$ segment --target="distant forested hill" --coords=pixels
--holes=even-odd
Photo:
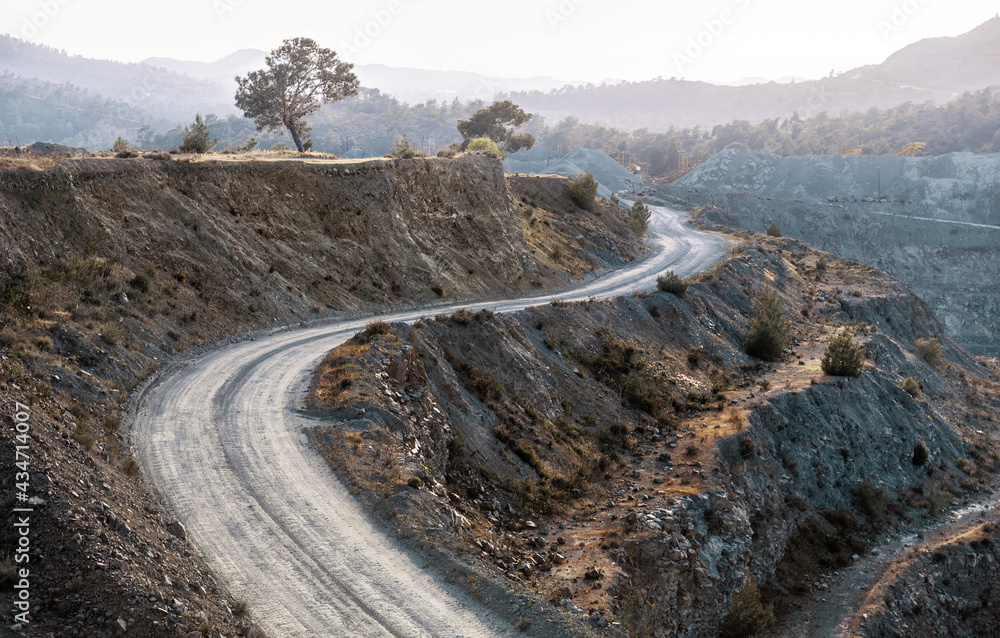
[[[149,131],[158,123],[151,115],[139,109],[84,90],[69,84],[58,84],[37,79],[18,78],[10,74],[0,74],[0,144],[6,145],[8,141],[25,145],[38,141],[47,141],[94,149],[109,148],[118,135],[137,137]]]
[[[53,48],[26,42],[7,35],[0,35],[0,72],[10,72],[26,78],[35,78],[59,84],[69,83],[109,98],[127,103],[160,117],[174,120],[187,119],[193,111],[213,112],[225,115],[235,111],[232,90],[210,80],[196,79],[144,64],[130,64],[72,56]]]

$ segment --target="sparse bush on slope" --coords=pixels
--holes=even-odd
[[[657,278],[657,286],[658,290],[671,293],[681,298],[683,298],[689,285],[672,270],[670,270]]]
[[[758,294],[754,302],[752,322],[745,345],[746,351],[749,355],[768,361],[775,361],[780,359],[790,340],[791,325],[784,315],[784,305],[776,292],[772,290],[766,290]]]
[[[833,339],[828,345],[821,360],[821,367],[826,374],[837,376],[843,376],[860,377],[863,371],[865,354],[864,348],[854,342],[849,332],[845,329],[841,334]]]
[[[570,193],[571,197],[576,204],[582,208],[589,211],[594,209],[599,185],[592,173],[587,172],[571,180]]]
[[[642,236],[647,232],[650,219],[651,219],[651,210],[643,203],[641,199],[637,199],[633,205],[629,212],[628,227],[638,236]]]

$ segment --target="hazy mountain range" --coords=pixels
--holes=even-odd
[[[821,113],[893,107],[905,102],[945,102],[964,92],[1000,84],[1000,18],[996,18],[958,37],[927,39],[905,47],[880,64],[861,67],[832,77],[809,81],[765,81],[753,78],[725,85],[662,78],[640,82],[612,82],[595,85],[545,77],[523,78],[492,78],[475,73],[396,68],[382,65],[358,65],[355,70],[363,85],[413,105],[433,99],[443,102],[510,97],[528,111],[542,115],[550,123],[571,115],[581,120],[629,130],[644,128],[663,131],[672,126],[707,126],[739,120],[755,121],[798,114],[804,119]],[[104,105],[115,116],[101,121],[107,135],[125,122],[159,129],[190,120],[194,111],[225,117],[233,112],[234,76],[262,66],[265,52],[248,48],[211,63],[155,58],[131,64],[73,56],[54,48],[28,43],[9,36],[0,36],[0,96],[5,98],[0,111],[0,132],[45,131],[44,118],[59,118],[59,113],[108,100],[120,103]],[[66,139],[92,139],[75,129]],[[71,93],[66,85],[72,85],[72,105],[59,102]]]

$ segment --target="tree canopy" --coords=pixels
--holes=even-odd
[[[504,153],[512,153],[523,148],[529,149],[534,145],[535,139],[533,135],[527,133],[519,134],[515,133],[516,129],[530,121],[533,116],[524,112],[521,108],[509,100],[495,103],[474,113],[468,120],[459,120],[457,126],[459,132],[467,145],[470,140],[477,138],[488,138],[494,141]]]
[[[249,73],[245,78],[237,77],[236,106],[243,110],[246,117],[254,119],[258,131],[266,129],[273,131],[285,126],[300,152],[311,146],[310,129],[303,118],[319,109],[323,103],[335,102],[357,94],[358,80],[352,71],[354,65],[340,61],[336,53],[329,49],[320,47],[315,40],[308,38],[287,39],[265,59],[267,68]]]

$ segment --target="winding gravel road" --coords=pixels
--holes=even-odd
[[[312,372],[326,353],[375,319],[410,322],[428,313],[426,309],[287,331],[217,349],[177,366],[148,390],[138,407],[132,432],[147,479],[186,528],[189,540],[236,595],[244,597],[269,636],[405,637],[430,636],[514,636],[518,632],[464,592],[437,581],[420,557],[405,552],[376,528],[345,486],[330,472],[323,459],[307,445],[303,425],[316,425],[299,414]],[[462,307],[508,312],[553,300],[614,296],[654,287],[657,274],[670,267],[683,276],[708,268],[724,255],[730,242],[721,236],[699,231],[686,224],[686,214],[654,206],[649,255],[639,263],[594,280],[568,293],[507,301],[432,308],[435,313]]]

